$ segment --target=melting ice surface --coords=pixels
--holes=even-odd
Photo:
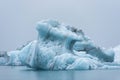
[[[44,20],[39,22],[38,21],[36,29],[38,32],[38,36],[37,40],[32,41],[26,45],[22,48],[18,50],[13,51],[0,54],[0,65],[2,65],[21,66],[21,65],[30,67],[31,68],[41,69],[50,70],[68,70],[75,69],[79,70],[100,69],[107,69],[120,68],[120,46],[113,48],[109,49],[105,49],[100,47],[96,45],[84,34],[82,30],[77,29],[69,25],[64,24],[54,20]]]

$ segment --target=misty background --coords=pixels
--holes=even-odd
[[[114,47],[120,44],[120,19],[120,0],[0,0],[0,50],[8,50],[6,51],[14,50],[18,47],[27,42],[32,40],[37,39],[37,32],[35,28],[36,24],[37,21],[45,19],[55,19],[61,22],[67,23],[77,27],[83,30],[83,32],[93,40],[97,45],[102,46],[107,48]]]

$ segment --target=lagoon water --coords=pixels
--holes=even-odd
[[[35,70],[25,67],[19,67],[21,66],[16,67],[6,66],[0,66],[0,80],[120,80],[120,69],[114,70],[82,70],[66,71],[53,71]]]

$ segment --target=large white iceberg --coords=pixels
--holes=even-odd
[[[119,48],[109,49],[99,48],[101,47],[97,46],[86,36],[85,35],[82,30],[77,29],[69,25],[64,24],[59,22],[55,20],[44,20],[37,23],[37,27],[36,28],[38,32],[38,36],[37,40],[32,41],[20,49],[15,51],[7,52],[7,55],[5,55],[1,54],[0,59],[0,65],[15,65],[21,66],[19,65],[27,66],[31,68],[39,69],[52,70],[67,70],[76,69],[80,70],[80,69],[84,70],[95,69],[105,69],[120,68],[120,46]]]

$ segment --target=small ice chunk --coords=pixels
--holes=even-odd
[[[120,63],[120,45],[114,48],[113,49],[115,53],[114,62]]]

